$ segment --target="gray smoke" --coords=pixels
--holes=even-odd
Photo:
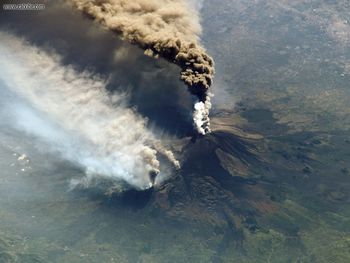
[[[33,136],[47,145],[44,150],[58,154],[63,158],[78,164],[86,170],[88,180],[84,179],[84,183],[89,182],[91,178],[103,177],[125,182],[138,189],[144,189],[150,187],[154,181],[149,174],[158,174],[160,170],[160,164],[157,158],[158,154],[164,155],[178,168],[179,164],[172,153],[164,148],[159,141],[155,140],[153,135],[146,127],[147,122],[133,110],[124,106],[125,98],[122,94],[108,94],[105,89],[106,81],[87,72],[79,73],[70,66],[63,66],[60,57],[56,54],[49,54],[8,33],[0,32],[1,41],[0,46],[0,80],[10,90],[29,104],[27,105],[13,103],[6,106],[9,114],[13,115],[12,126]]]

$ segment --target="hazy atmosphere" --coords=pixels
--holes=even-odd
[[[0,263],[152,262],[210,262],[214,263],[239,262],[288,262],[350,263],[350,30],[350,3],[346,1],[205,0],[101,0],[26,1],[27,5],[18,0],[0,0],[0,233]]]

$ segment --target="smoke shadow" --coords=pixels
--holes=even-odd
[[[220,150],[234,157],[242,163],[248,166],[261,166],[262,164],[258,157],[250,150],[255,148],[253,143],[237,135],[228,132],[220,131],[215,131],[204,136],[194,136],[190,144],[187,145],[184,150],[185,160],[183,164],[182,171],[183,174],[195,174],[195,176],[206,177],[211,177],[221,185],[221,187],[237,194],[242,184],[254,184],[256,183],[255,179],[247,178],[237,175],[238,176],[233,176],[224,169],[220,160],[217,155],[217,151]],[[186,176],[185,181],[191,180],[191,176]]]

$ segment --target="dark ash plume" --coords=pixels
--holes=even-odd
[[[139,46],[145,50],[145,54],[156,58],[160,56],[180,66],[182,70],[181,74],[181,78],[188,87],[190,92],[198,98],[194,111],[194,123],[198,132],[202,134],[210,132],[209,113],[211,106],[209,92],[214,73],[214,63],[212,59],[199,44],[199,37],[201,30],[197,13],[195,10],[189,11],[190,7],[185,0],[136,0],[132,1],[126,0],[71,0],[77,8],[114,32],[118,34],[124,39]]]

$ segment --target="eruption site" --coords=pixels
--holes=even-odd
[[[201,32],[201,27],[199,23],[198,13],[184,0],[76,0],[71,0],[76,7],[92,18],[120,36],[127,41],[140,47],[145,50],[145,54],[157,58],[160,56],[178,65],[181,69],[181,79],[187,86],[191,94],[195,95],[198,100],[194,106],[193,120],[196,130],[203,135],[210,132],[210,126],[209,111],[211,107],[209,89],[212,83],[214,72],[214,64],[213,60],[206,52],[199,42],[199,36]]]

